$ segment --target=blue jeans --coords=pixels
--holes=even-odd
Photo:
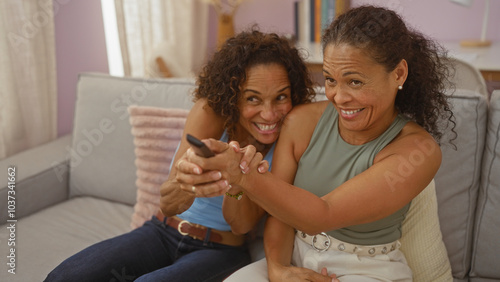
[[[250,257],[245,247],[235,247],[194,239],[188,236],[183,236],[175,229],[153,217],[151,221],[146,222],[143,226],[123,235],[100,242],[87,248],[65,260],[48,275],[45,281],[156,281],[221,281],[232,273],[250,262]]]

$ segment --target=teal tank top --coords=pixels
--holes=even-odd
[[[345,142],[338,132],[338,113],[331,103],[326,108],[314,130],[310,143],[299,161],[297,172],[294,182],[295,186],[305,189],[320,197],[325,195],[348,180],[366,170],[372,165],[375,157],[389,142],[395,138],[409,120],[399,115],[381,136],[363,145],[352,145]],[[364,245],[373,245],[389,243],[399,239],[401,235],[401,225],[409,208],[409,204],[386,218],[369,223],[351,226],[335,230],[325,231],[329,235],[339,240],[353,244]]]

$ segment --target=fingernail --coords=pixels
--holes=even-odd
[[[201,170],[199,168],[195,168],[194,171],[195,174],[201,174]]]
[[[219,171],[215,173],[215,174],[216,179],[214,180],[217,180],[221,178],[222,178],[222,176],[221,171],[220,173]]]
[[[228,182],[227,180],[224,180],[225,187],[227,187],[231,188],[231,187]]]
[[[265,171],[266,170],[262,167],[259,167],[258,170],[260,173],[264,173]]]
[[[247,163],[246,161],[243,161],[240,165],[239,167],[243,170],[245,170]]]

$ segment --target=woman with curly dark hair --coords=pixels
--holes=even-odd
[[[212,191],[200,190],[193,186],[177,180],[177,169],[184,166],[183,156],[190,146],[184,137],[177,150],[168,180],[161,187],[161,212],[143,225],[129,233],[94,245],[69,258],[49,274],[46,281],[112,281],[117,273],[127,280],[148,281],[221,281],[236,270],[250,262],[250,257],[245,244],[245,235],[263,215],[264,211],[244,199],[236,206],[232,200],[239,195],[224,196],[225,190]],[[284,118],[294,106],[310,102],[314,95],[312,83],[305,65],[297,50],[284,37],[252,30],[243,32],[228,40],[206,65],[198,78],[194,105],[187,118],[183,136],[191,134],[199,138],[215,138],[223,141],[236,140],[241,144],[252,145],[246,155],[253,156],[255,148],[270,164],[274,150],[274,145],[280,133]],[[247,171],[251,158],[243,157],[239,166],[241,171]],[[252,215],[241,225],[235,216],[248,213]],[[211,171],[209,177],[220,178],[220,172]],[[222,205],[230,213],[222,215]]]
[[[210,148],[219,154],[207,160],[203,160],[189,152],[187,158],[191,166],[220,170],[230,193],[240,193],[265,209],[269,213],[264,236],[266,259],[237,272],[227,281],[260,281],[255,277],[243,279],[253,273],[268,273],[264,278],[273,281],[331,281],[335,274],[340,281],[412,281],[412,271],[400,249],[401,227],[412,201],[432,181],[441,163],[441,151],[438,143],[442,135],[438,121],[446,121],[454,126],[453,116],[444,93],[445,87],[449,86],[447,65],[441,59],[444,54],[441,48],[418,32],[408,29],[402,19],[391,10],[370,6],[363,6],[348,11],[339,17],[325,30],[322,38],[326,101],[298,106],[287,115],[275,152],[272,172],[258,173],[255,160],[244,175],[235,164],[242,154],[227,149],[229,145],[215,140],[206,141]],[[183,177],[197,184],[199,176],[182,170]],[[452,279],[449,264],[445,255],[444,272],[438,274]],[[203,184],[199,189],[212,189],[223,182]],[[423,281],[436,281],[439,276],[433,276]],[[253,160],[263,159],[257,153]],[[424,246],[425,252],[433,252]],[[431,240],[442,240],[440,236]]]
[[[308,76],[308,71],[299,54],[298,50],[289,46],[284,39],[275,34],[265,34],[255,30],[248,32],[244,32],[237,36],[227,40],[221,51],[215,53],[212,59],[204,68],[198,79],[198,88],[195,93],[196,100],[205,98],[209,107],[219,116],[224,118],[224,128],[227,128],[230,141],[236,132],[236,126],[240,117],[240,109],[237,104],[243,94],[240,87],[248,78],[247,68],[260,65],[264,66],[274,64],[280,65],[285,68],[290,85],[292,106],[310,102],[315,95],[311,87],[312,83]]]

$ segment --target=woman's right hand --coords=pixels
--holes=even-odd
[[[176,173],[175,178],[180,187],[180,189],[191,194],[196,197],[211,197],[218,196],[225,193],[220,191],[226,186],[225,182],[221,184],[222,178],[220,171],[212,170],[203,170],[200,166],[193,162],[188,158],[188,154],[193,150],[189,149],[188,150],[175,165],[176,167]],[[205,186],[211,186],[213,189],[199,189]],[[212,187],[220,187],[216,189]]]

